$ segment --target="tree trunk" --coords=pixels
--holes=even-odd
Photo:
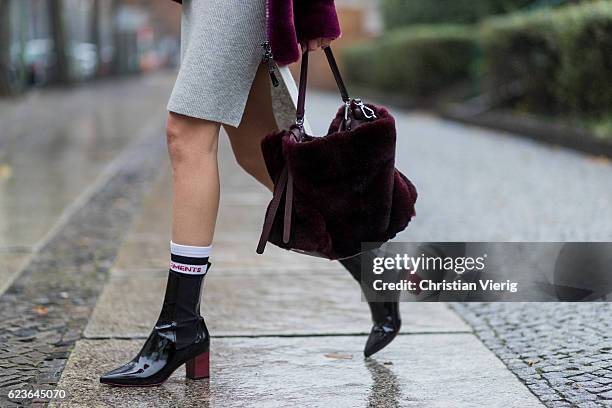
[[[49,0],[49,15],[50,19],[51,33],[54,45],[55,60],[54,79],[53,77],[55,83],[65,84],[70,82],[71,78],[70,71],[70,63],[68,55],[68,45],[66,29],[64,18],[64,13],[63,0]]]
[[[121,0],[112,0],[111,7],[111,25],[112,29],[113,49],[112,72],[115,75],[120,75],[122,72],[122,48],[123,46],[119,29],[117,22],[117,17],[121,4]]]
[[[90,17],[90,42],[96,46],[96,76],[99,76],[100,72],[101,64],[102,60],[101,55],[102,51],[102,47],[100,35],[100,24],[101,12],[100,14],[101,5],[100,0],[93,0],[91,12]]]
[[[10,18],[11,0],[0,0],[0,96],[12,95],[13,91],[13,85],[11,79],[12,75],[11,74],[12,67],[11,58],[11,29]]]

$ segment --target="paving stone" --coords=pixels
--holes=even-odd
[[[602,406],[598,403],[593,401],[589,401],[585,402],[577,403],[575,404],[581,408],[599,408]]]
[[[364,360],[361,352],[365,336],[298,338],[225,338],[212,340],[212,376],[210,380],[197,382],[186,380],[182,369],[177,371],[166,384],[154,389],[118,389],[101,385],[96,381],[101,373],[132,357],[140,345],[141,341],[99,340],[84,340],[78,342],[58,387],[66,389],[71,396],[67,403],[77,403],[83,407],[213,406],[234,407],[293,407],[314,406],[353,407],[357,406],[388,407],[398,406],[427,408],[500,407],[540,407],[541,403],[471,334],[403,335],[374,359]]]

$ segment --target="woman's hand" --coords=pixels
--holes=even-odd
[[[305,50],[311,51],[315,51],[320,48],[325,48],[329,46],[333,40],[329,38],[320,38],[316,39],[310,40],[307,42],[299,44],[301,45],[302,52],[307,51]]]

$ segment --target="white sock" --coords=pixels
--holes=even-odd
[[[212,251],[212,246],[201,247],[195,246],[190,246],[177,244],[171,241],[170,244],[171,257],[170,266],[170,270],[179,273],[193,275],[203,275],[207,273],[209,262],[209,258]]]

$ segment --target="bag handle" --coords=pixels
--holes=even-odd
[[[296,123],[299,127],[303,126],[305,114],[305,102],[307,85],[309,58],[309,50],[306,50],[302,55],[302,59],[300,73],[300,77],[297,108],[296,113]],[[349,104],[351,100],[347,89],[340,72],[337,62],[330,46],[324,47],[324,52],[342,98],[345,104]]]
[[[298,101],[296,113],[296,124],[301,128],[303,127],[305,114],[305,101],[307,84],[309,51],[307,49],[302,55],[302,59],[300,72],[300,76],[298,96]]]
[[[346,103],[350,102],[351,99],[342,77],[340,71],[333,53],[331,47],[324,47],[324,51],[332,72],[343,101]]]

